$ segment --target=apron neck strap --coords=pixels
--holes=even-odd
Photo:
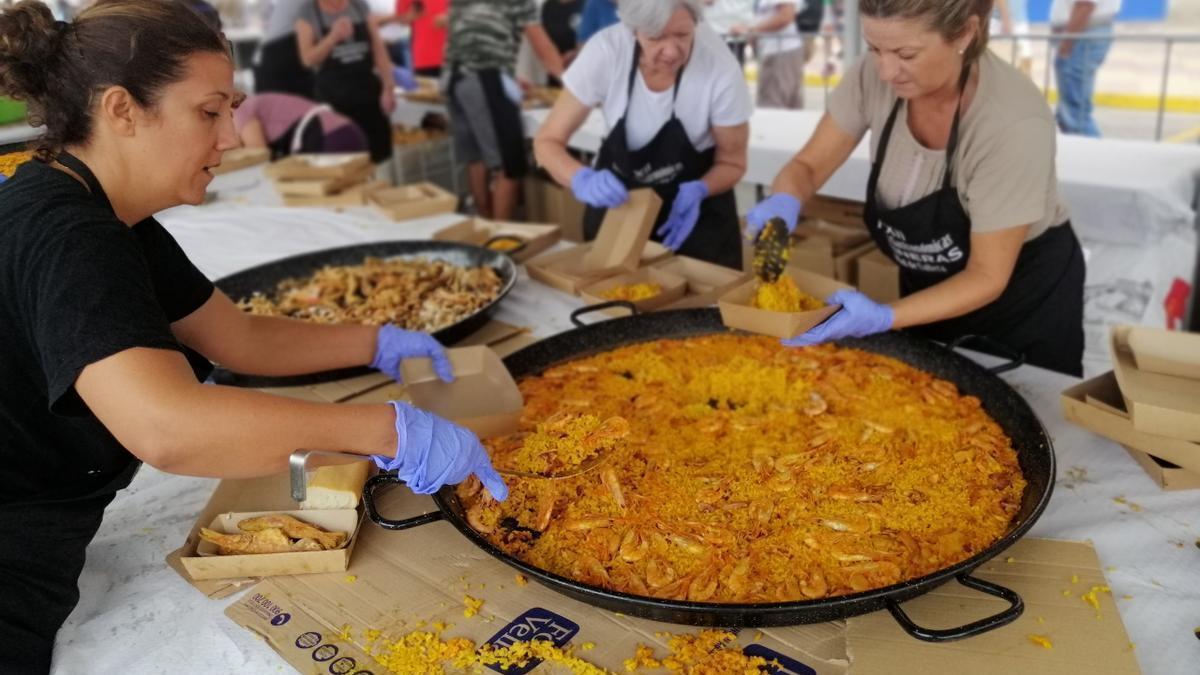
[[[115,212],[109,199],[95,175],[86,164],[66,150],[62,150],[56,158],[56,162],[74,172],[83,180],[91,194],[109,210]]]
[[[632,100],[634,86],[639,69],[640,59],[642,51],[640,45],[635,36],[635,46],[632,64],[629,75],[626,109],[627,112]],[[676,76],[673,88],[671,118],[675,120],[675,105],[683,73],[687,64],[685,63],[680,69]]]

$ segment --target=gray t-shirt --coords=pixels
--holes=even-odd
[[[320,40],[328,33],[334,22],[344,16],[353,24],[366,23],[369,17],[369,9],[364,0],[350,0],[341,12],[327,13],[320,10],[316,0],[293,0],[302,2],[303,6],[297,18],[306,22],[312,27],[315,40]],[[369,40],[359,41],[352,37],[337,44],[330,53],[329,58],[342,63],[352,63],[371,58],[371,46]]]
[[[953,167],[953,182],[975,232],[989,232],[1031,224],[1026,240],[1032,240],[1050,227],[1064,224],[1070,216],[1059,194],[1056,175],[1056,125],[1051,110],[1030,79],[989,51],[981,59],[977,93],[960,121],[960,136]],[[882,208],[892,209],[910,204],[941,188],[946,159],[946,151],[925,149],[913,136],[907,124],[907,104],[902,104],[892,131],[876,194]],[[835,123],[845,132],[860,139],[868,130],[872,131],[871,158],[877,157],[879,138],[896,98],[889,85],[879,79],[873,57],[868,56],[852,67],[831,95],[828,110]]]

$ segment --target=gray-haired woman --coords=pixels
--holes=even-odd
[[[787,343],[800,346],[905,327],[932,339],[949,340],[968,334],[987,336],[1022,354],[1032,364],[1075,375],[1082,372],[1084,258],[1057,188],[1055,168],[1055,120],[1044,99],[1028,78],[986,48],[992,0],[859,0],[863,32],[870,54],[850,70],[834,93],[813,137],[774,179],[773,195],[747,214],[748,236],[755,236],[769,219],[780,218],[793,229],[803,206],[846,159],[869,129],[872,133],[873,164],[867,187],[865,221],[876,244],[900,266],[902,300],[883,306],[855,292],[830,299],[843,308],[829,320]]]
[[[565,90],[533,141],[537,159],[561,185],[570,185],[576,197],[589,206],[583,223],[587,239],[594,237],[606,209],[625,203],[630,188],[653,187],[665,202],[656,224],[655,237],[681,253],[736,268],[741,266],[741,247],[733,188],[745,173],[748,121],[753,108],[741,69],[719,36],[703,23],[700,0],[621,0],[618,11],[621,22],[592,36],[563,78]],[[584,166],[567,152],[567,140],[583,124],[593,107],[600,107],[606,124],[606,136],[594,167]]]

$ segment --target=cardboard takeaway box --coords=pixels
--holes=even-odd
[[[857,269],[857,286],[860,291],[875,301],[881,303],[890,303],[900,299],[900,276],[899,267],[880,250],[874,249],[856,259]]]
[[[594,241],[564,250],[544,254],[528,261],[527,268],[532,278],[545,284],[571,294],[577,294],[582,287],[604,278],[632,271],[668,256],[670,252],[660,245],[649,241],[652,228],[661,206],[661,200],[652,189],[631,190],[629,201],[617,208],[608,209]]]
[[[864,225],[862,213],[863,203],[817,196],[805,205],[804,213],[805,217],[798,225],[794,233],[788,264],[809,271],[850,284],[855,286],[857,271],[856,260],[863,255],[877,249]]]
[[[1064,416],[1067,420],[1123,445],[1166,461],[1189,471],[1200,474],[1200,444],[1149,433],[1136,429],[1127,412],[1124,398],[1114,373],[1110,372],[1071,387],[1062,392],[1060,399]]]
[[[1132,326],[1113,326],[1111,333],[1111,351],[1115,374],[1135,429],[1153,434],[1190,441],[1200,441],[1200,380],[1143,371],[1137,368],[1128,341]]]
[[[747,273],[705,261],[686,256],[674,255],[655,263],[653,267],[681,276],[687,281],[686,292],[682,298],[666,305],[663,309],[682,309],[706,307],[716,304],[720,297],[750,278]]]
[[[225,611],[232,620],[258,635],[300,673],[382,671],[372,655],[415,631],[430,632],[445,623],[441,639],[461,638],[501,646],[534,639],[550,640],[558,646],[577,647],[576,656],[611,672],[621,672],[640,644],[649,645],[661,659],[672,634],[697,634],[700,628],[641,619],[593,607],[536,583],[519,584],[515,571],[474,546],[446,522],[437,522],[403,531],[387,531],[369,524],[361,528],[359,550],[348,573],[274,578],[261,582]],[[1111,594],[1096,592],[1097,610],[1080,597],[1107,583],[1094,550],[1087,544],[1025,538],[980,568],[975,575],[1015,590],[1024,600],[1025,611],[1014,623],[972,638],[947,644],[923,643],[904,633],[886,610],[823,624],[741,630],[720,648],[745,651],[779,661],[789,675],[898,675],[940,673],[1059,675],[1070,672],[1120,674],[1140,672]],[[919,625],[941,627],[962,625],[1004,610],[1008,604],[951,582],[902,605]],[[378,494],[380,509],[387,518],[411,517],[434,510],[430,500],[393,487]],[[477,615],[464,615],[467,599],[483,600]],[[539,666],[536,660],[505,673],[527,673]],[[566,672],[553,665],[534,672]],[[378,640],[366,639],[371,630],[382,631]],[[1052,647],[1039,646],[1032,638],[1045,639]]]
[[[497,353],[485,346],[446,349],[456,379],[450,383],[444,382],[436,374],[429,359],[405,359],[400,366],[407,393],[414,406],[441,416],[469,429],[481,438],[507,435],[517,430],[524,402],[521,392]]]
[[[656,267],[645,267],[635,272],[613,276],[580,288],[580,294],[584,301],[591,305],[612,301],[604,294],[618,287],[642,284],[658,285],[660,289],[659,293],[651,297],[632,302],[639,312],[652,312],[682,298],[687,292],[688,282],[686,278]],[[610,314],[618,316],[627,315],[627,311],[620,308],[605,310]]]
[[[437,231],[432,236],[433,240],[462,242],[478,246],[488,246],[491,241],[500,244],[506,241],[516,244],[520,248],[507,250],[500,247],[494,249],[507,253],[517,262],[523,262],[541,253],[559,241],[562,234],[560,226],[552,224],[534,224],[493,221],[477,217],[473,217]]]
[[[300,574],[344,571],[348,567],[361,517],[355,509],[325,510],[258,511],[219,514],[206,524],[209,529],[228,534],[240,534],[237,524],[244,519],[273,514],[289,515],[330,532],[344,532],[347,536],[346,542],[336,549],[317,551],[261,554],[219,555],[216,545],[202,540],[197,543],[194,554],[182,557],[180,561],[192,579],[199,581],[252,576],[262,577],[289,574]]]
[[[862,256],[876,249],[864,225],[861,202],[831,198],[818,195],[804,204],[803,216],[792,235],[788,255],[788,265],[856,286],[858,268],[856,261]],[[753,246],[743,246],[743,270],[752,272]]]
[[[423,182],[376,191],[369,196],[369,200],[392,219],[398,221],[413,219],[444,213],[451,213],[456,209],[458,200],[455,195],[433,183]]]
[[[1156,484],[1166,491],[1173,491],[1195,489],[1200,489],[1200,473],[1189,471],[1174,464],[1140,451],[1132,447],[1121,445]]]
[[[1131,326],[1127,334],[1127,342],[1137,369],[1146,372],[1191,379],[1200,379],[1200,333],[1174,331],[1144,326]]]
[[[343,178],[360,173],[372,166],[367,153],[348,153],[346,154],[302,154],[292,155],[272,163],[265,167],[264,172],[266,176],[278,181],[301,181]]]
[[[392,187],[387,181],[378,180],[367,182],[361,182],[351,185],[331,194],[320,196],[309,196],[282,194],[281,198],[285,206],[292,207],[335,207],[364,206],[372,193]]]
[[[562,237],[567,241],[582,243],[584,241],[583,220],[586,206],[573,197],[572,193],[555,182],[541,170],[526,177],[523,185],[526,221],[537,223],[545,222],[559,225],[562,229]]]
[[[816,310],[790,313],[758,309],[751,305],[758,285],[757,279],[750,279],[723,295],[718,303],[722,321],[728,327],[785,339],[793,337],[815,326],[835,313],[839,308],[835,306],[826,306]],[[820,300],[839,290],[851,288],[845,284],[817,274],[789,266],[783,272],[794,280],[799,290]]]
[[[242,147],[232,149],[224,152],[219,165],[209,171],[214,175],[221,175],[267,162],[270,158],[270,151],[266,148],[252,148]]]

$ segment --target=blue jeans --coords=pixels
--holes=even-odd
[[[1081,40],[1075,41],[1069,55],[1065,58],[1056,54],[1054,62],[1059,94],[1056,116],[1059,128],[1064,133],[1097,137],[1101,135],[1093,116],[1093,103],[1096,75],[1112,44],[1112,38]],[[1085,33],[1093,35],[1111,35],[1113,31],[1112,24],[1087,29]],[[1057,50],[1058,41],[1053,46]]]

